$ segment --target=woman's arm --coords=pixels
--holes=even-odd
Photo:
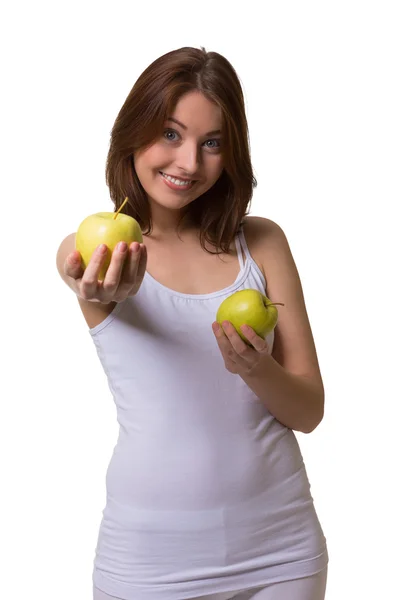
[[[214,331],[227,368],[240,376],[265,405],[274,417],[289,428],[306,433],[313,431],[324,417],[324,389],[315,346],[305,304],[300,278],[285,235],[281,228],[271,220],[255,217],[246,219],[245,232],[250,252],[265,274],[267,286],[266,294],[272,302],[280,302],[278,322],[275,329],[275,335],[272,356],[268,351],[265,341],[256,335],[253,330],[248,333],[243,332],[252,344],[253,348],[247,346],[239,336],[231,324],[221,329],[214,323]]]

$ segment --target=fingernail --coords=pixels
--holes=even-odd
[[[104,244],[102,244],[98,246],[98,251],[100,254],[104,254],[106,252],[107,248],[108,247]]]
[[[216,322],[215,321],[212,325],[213,332],[216,333],[218,332],[219,328],[219,324]]]
[[[140,246],[137,242],[133,242],[131,246],[132,251],[135,253],[139,252]]]
[[[124,242],[120,242],[118,245],[118,251],[122,253],[124,253],[127,249],[127,244]]]

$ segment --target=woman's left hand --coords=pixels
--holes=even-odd
[[[269,357],[269,349],[265,340],[256,334],[251,327],[244,325],[240,327],[243,334],[252,346],[247,345],[241,338],[232,324],[228,321],[224,321],[221,326],[215,321],[212,325],[213,331],[226,366],[227,370],[234,374],[248,374],[251,372]]]

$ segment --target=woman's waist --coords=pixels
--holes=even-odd
[[[290,441],[290,434],[272,440],[249,435],[221,436],[217,441],[208,436],[195,435],[183,437],[172,435],[168,438],[154,439],[150,444],[148,438],[129,436],[122,441],[121,437],[115,449],[107,471],[107,490],[112,496],[128,506],[144,507],[159,510],[197,510],[233,506],[267,493],[272,502],[275,496],[287,495],[288,500],[307,495],[309,487],[302,457],[298,446]]]

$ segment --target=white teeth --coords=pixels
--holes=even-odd
[[[183,181],[176,178],[170,176],[162,172],[162,176],[170,181],[176,185],[182,186],[186,186],[192,183],[192,181]]]

